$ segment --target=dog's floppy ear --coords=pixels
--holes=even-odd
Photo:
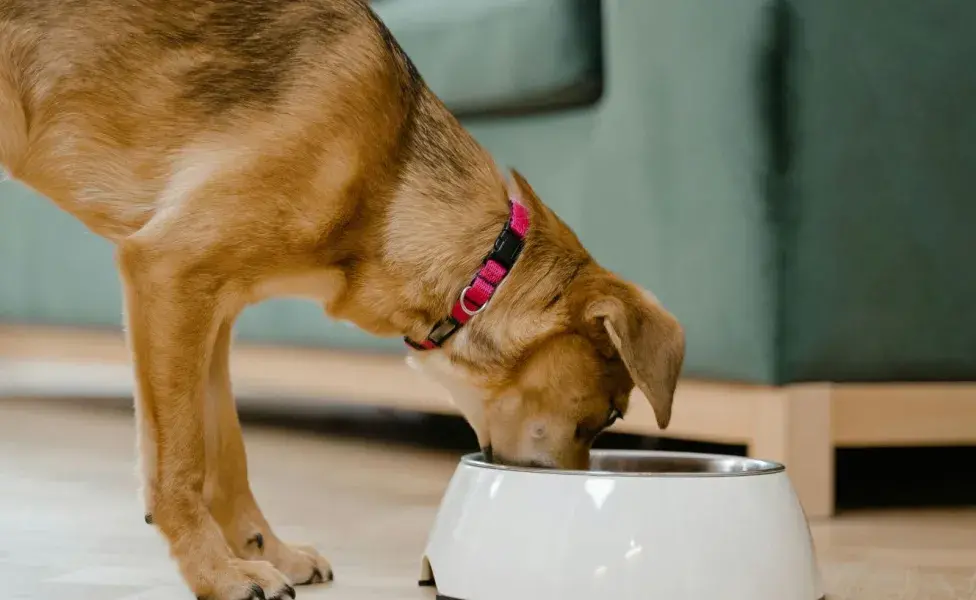
[[[635,384],[645,395],[653,407],[658,425],[662,430],[667,427],[671,418],[673,397],[684,359],[684,332],[678,321],[649,293],[610,277],[591,291],[584,316],[599,338],[602,329],[626,367]]]

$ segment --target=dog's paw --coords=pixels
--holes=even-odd
[[[264,561],[251,561],[235,559],[229,562],[227,568],[211,574],[200,574],[205,581],[189,583],[197,592],[197,600],[281,600],[294,599],[296,594],[290,580],[271,563]]]
[[[331,582],[334,578],[333,571],[330,564],[315,548],[308,546],[297,546],[278,542],[272,546],[266,548],[264,558],[269,561],[297,585],[306,585]]]

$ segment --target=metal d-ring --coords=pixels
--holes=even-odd
[[[459,302],[461,308],[464,313],[466,313],[470,318],[478,314],[484,310],[487,305],[487,302],[476,309],[472,311],[467,308],[466,302],[468,302],[466,295],[472,288],[471,284],[463,289],[460,295]]]

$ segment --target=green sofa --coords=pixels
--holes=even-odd
[[[971,230],[976,221],[976,135],[976,38],[968,33],[976,5],[950,1],[734,0],[375,0],[373,4],[431,85],[501,162],[518,167],[603,264],[653,290],[687,327],[686,375],[693,378],[760,383],[926,379],[976,379],[976,273],[966,258],[976,256]],[[118,327],[122,307],[110,247],[52,206],[12,183],[0,183],[0,322]],[[378,340],[325,319],[314,304],[277,300],[247,310],[238,331],[244,340],[402,353],[398,340]]]

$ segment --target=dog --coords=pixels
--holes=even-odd
[[[410,363],[446,387],[492,461],[560,468],[586,468],[592,441],[625,413],[635,384],[652,404],[660,428],[667,427],[684,355],[683,328],[653,295],[600,266],[518,172],[500,168],[436,97],[366,0],[0,0],[0,162],[8,175],[35,189],[114,245],[124,298],[125,328],[136,380],[135,404],[146,519],[160,530],[187,585],[197,597],[215,600],[264,600],[295,596],[293,585],[332,580],[331,566],[315,549],[287,544],[275,536],[252,495],[228,366],[233,322],[244,307],[272,297],[299,296],[321,303],[326,313],[377,336],[404,336]]]

